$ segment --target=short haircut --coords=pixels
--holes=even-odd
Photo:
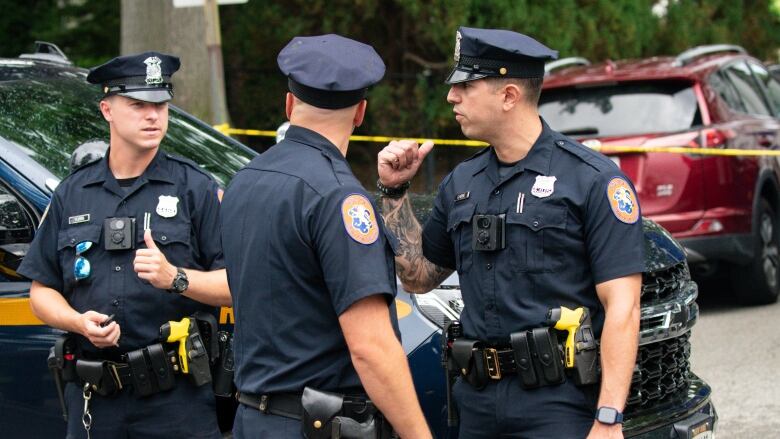
[[[543,77],[525,78],[499,78],[493,77],[491,78],[485,78],[493,83],[494,88],[497,89],[509,84],[514,84],[521,88],[524,92],[528,105],[537,106],[540,98],[543,81]]]

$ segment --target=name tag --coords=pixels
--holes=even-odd
[[[88,222],[90,221],[90,214],[81,214],[83,215],[78,215],[69,217],[68,222],[70,225]]]
[[[470,196],[470,192],[463,192],[465,193],[458,194],[455,198],[455,202],[459,202],[468,199]]]

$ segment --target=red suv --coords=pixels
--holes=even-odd
[[[748,55],[740,46],[712,45],[690,49],[677,56],[591,64],[583,58],[568,58],[548,64],[539,111],[552,128],[579,140],[587,146],[638,146],[654,148],[685,146],[700,149],[739,149],[775,151],[780,143],[780,82],[757,60]],[[739,299],[748,305],[777,302],[780,280],[780,156],[727,156],[669,153],[660,151],[608,154],[635,183],[644,215],[658,222],[682,242],[697,273],[704,275],[727,269]]]

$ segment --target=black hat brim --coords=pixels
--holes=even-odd
[[[475,80],[482,79],[488,76],[487,74],[479,73],[468,72],[461,70],[459,70],[456,66],[450,74],[445,81],[445,83],[450,85]]]
[[[152,89],[150,90],[132,90],[116,93],[118,95],[141,101],[152,103],[160,103],[170,101],[173,97],[172,91],[168,89]]]

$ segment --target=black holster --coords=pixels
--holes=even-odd
[[[66,333],[59,337],[50,351],[46,361],[55,383],[55,388],[63,415],[64,420],[67,421],[67,408],[64,397],[64,383],[74,381],[77,379],[75,367],[76,364],[75,357],[77,349],[77,344],[75,338],[70,334]]]
[[[303,409],[302,430],[303,436],[307,439],[323,439],[334,438],[357,439],[390,439],[396,437],[392,431],[392,427],[387,423],[382,415],[370,401],[364,398],[354,398],[335,393],[321,391],[306,387],[303,392],[301,401]]]
[[[235,388],[233,380],[234,374],[233,334],[225,331],[218,331],[219,356],[214,364],[212,372],[213,382],[213,388],[215,395],[225,397],[230,397],[235,393]]]
[[[484,388],[487,384],[489,379],[481,352],[483,345],[482,341],[470,339],[460,338],[452,341],[451,346],[451,364],[448,368],[456,370],[468,383],[478,390]]]

